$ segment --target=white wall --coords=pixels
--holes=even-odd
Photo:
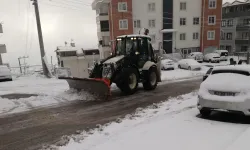
[[[177,30],[176,35],[176,47],[177,49],[182,48],[195,47],[199,47],[200,45],[200,38],[199,40],[193,40],[193,34],[194,32],[198,32],[199,34],[199,39],[200,37],[200,33],[201,19],[201,11],[202,1],[200,0],[173,0],[174,4],[173,9],[174,7],[173,14],[174,14],[173,17],[174,18],[173,23],[173,28]],[[187,21],[186,24],[186,26],[180,26],[180,19],[181,17],[185,17]],[[186,11],[180,11],[180,2],[186,2]],[[199,25],[193,25],[193,17],[199,17],[200,19],[199,21]],[[180,37],[180,33],[186,33],[186,40],[184,41],[182,40],[181,42]],[[175,48],[175,42],[173,42],[173,48]]]
[[[163,3],[162,0],[133,0],[133,20],[141,20],[141,28],[148,28],[149,30],[149,34],[155,34],[156,36],[156,42],[151,45],[156,49],[158,49],[159,42],[163,41],[162,40],[162,35],[160,32],[160,31],[163,27],[162,18],[163,17],[162,8]],[[152,3],[153,1],[155,4],[155,12],[148,12],[148,3]],[[150,19],[155,19],[156,21],[156,27],[154,28],[149,28],[149,25],[148,20]],[[139,29],[138,28],[134,28],[134,34],[138,34],[139,33]]]

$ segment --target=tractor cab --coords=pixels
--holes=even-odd
[[[119,56],[123,55],[131,60],[134,65],[135,63],[137,67],[142,68],[144,64],[148,61],[154,61],[155,63],[155,58],[152,45],[151,44],[151,40],[150,36],[144,35],[124,35],[126,36],[121,36],[117,37],[116,42],[114,53],[115,56]]]

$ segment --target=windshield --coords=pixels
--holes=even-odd
[[[214,74],[228,73],[241,74],[241,75],[250,76],[249,72],[240,70],[215,70],[211,73]]]
[[[132,51],[134,46],[135,49],[137,46],[136,40],[133,40],[136,38],[132,39],[134,38],[120,38],[122,39],[117,39],[116,44],[116,49],[115,47],[116,55],[129,55]]]

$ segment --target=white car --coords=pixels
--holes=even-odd
[[[163,59],[165,60],[161,60],[161,68],[162,70],[166,70],[169,69],[174,70],[174,61],[169,59]]]
[[[250,115],[250,65],[232,65],[228,66],[218,66],[213,68],[212,72],[205,81],[201,83],[200,88],[198,94],[198,101],[197,106],[199,110],[201,115],[205,117],[209,116],[213,110],[220,110],[227,111],[238,112],[242,113],[246,115]]]
[[[226,50],[215,50],[214,52],[219,54],[220,56],[220,61],[227,61],[228,59],[228,51]]]
[[[204,56],[204,61],[209,62],[218,62],[219,64],[220,60],[220,55],[217,53],[209,53]]]
[[[5,65],[0,65],[0,80],[3,81],[12,81],[12,77],[10,69]]]
[[[199,62],[203,62],[203,56],[204,58],[203,53],[199,52],[193,52],[191,53],[187,56],[187,58],[192,59],[193,59]]]
[[[201,64],[196,61],[197,60],[191,59],[183,59],[179,61],[178,64],[178,68],[182,69],[195,70],[200,70],[201,68]]]

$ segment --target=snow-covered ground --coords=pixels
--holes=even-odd
[[[39,107],[45,107],[49,106],[56,105],[67,102],[77,100],[85,100],[90,98],[84,93],[79,93],[69,90],[69,86],[65,80],[59,80],[55,78],[49,79],[44,78],[36,74],[16,78],[11,82],[0,82],[0,95],[11,94],[35,94],[39,96],[34,96],[26,98],[14,99],[0,98],[0,115],[22,112]],[[164,85],[168,81],[180,79],[187,79],[197,77],[203,75],[206,71],[207,67],[205,67],[200,71],[193,71],[183,70],[178,69],[171,71],[162,71],[162,81],[167,81],[163,83]],[[113,90],[117,89],[114,83],[112,87]]]
[[[82,133],[70,136],[65,136],[60,144],[64,143],[64,146],[50,146],[63,150],[139,150],[150,150],[154,149],[159,150],[164,150],[168,149],[175,150],[233,150],[248,150],[249,148],[248,140],[250,137],[250,130],[249,125],[243,124],[238,124],[202,119],[196,116],[200,113],[196,107],[197,99],[197,93],[194,92],[189,94],[169,99],[168,101],[155,105],[157,104],[151,106],[146,109],[140,109],[134,114],[126,116],[122,121],[115,122],[99,127],[88,132],[83,131]]]

